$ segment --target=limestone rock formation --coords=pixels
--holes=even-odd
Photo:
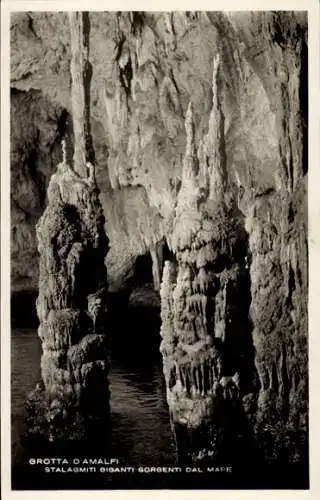
[[[94,181],[90,177],[83,179],[64,162],[58,165],[57,172],[52,176],[48,190],[48,205],[37,226],[38,248],[40,255],[39,295],[37,301],[37,311],[40,322],[39,333],[42,343],[41,371],[45,390],[45,396],[49,405],[48,420],[53,423],[52,430],[59,434],[63,425],[68,426],[74,425],[74,419],[84,418],[84,432],[89,419],[106,418],[109,413],[107,344],[105,310],[106,269],[103,262],[109,245],[104,230],[104,218],[99,198],[99,192]]]
[[[159,242],[166,240],[176,257],[165,265],[161,288],[165,367],[169,393],[185,405],[213,401],[202,412],[210,416],[214,398],[208,374],[201,385],[201,367],[208,371],[207,360],[216,368],[218,382],[222,387],[238,373],[238,402],[267,459],[300,462],[307,451],[308,392],[307,387],[307,176],[308,58],[307,17],[305,12],[90,12],[92,77],[90,124],[96,159],[96,175],[104,211],[108,216],[105,224],[111,247],[107,259],[109,281],[115,291],[132,277],[138,256],[153,254],[154,283],[158,286],[162,260]],[[36,288],[35,224],[48,203],[44,193],[60,156],[60,140],[71,135],[67,125],[71,110],[69,65],[72,54],[66,13],[33,12],[13,14],[11,30],[12,146],[12,287],[17,290]],[[181,370],[185,356],[186,369],[178,378],[188,392],[191,360],[198,369],[193,376],[195,395],[179,391],[174,395],[171,390],[179,375],[173,364],[176,356]],[[220,55],[220,72],[217,76],[218,93],[211,85],[217,47]],[[178,353],[177,338],[195,351]],[[228,325],[227,316],[233,321],[247,324],[241,331]],[[187,307],[189,311],[184,326],[179,322]],[[232,308],[243,297],[241,311]],[[193,109],[186,113],[191,100]]]
[[[49,426],[49,439],[60,438],[63,426],[69,429],[70,439],[75,439],[72,430],[82,421],[82,432],[84,437],[106,425],[109,412],[108,370],[106,324],[105,316],[107,277],[104,261],[108,248],[108,241],[104,228],[104,218],[95,177],[95,168],[88,160],[93,154],[90,130],[88,126],[90,95],[89,30],[87,13],[70,13],[70,23],[72,54],[71,74],[72,78],[73,115],[75,151],[73,169],[67,162],[66,142],[62,141],[63,158],[49,184],[47,192],[48,204],[37,225],[38,249],[40,256],[39,291],[37,302],[37,311],[40,323],[38,334],[42,341],[41,373],[44,385],[44,405],[48,405],[46,419]]]
[[[65,135],[68,128],[68,113],[59,105],[53,103],[39,91],[29,91],[31,92],[12,91],[11,96],[11,215],[11,236],[12,268],[11,273],[12,291],[18,293],[22,291],[37,291],[39,276],[39,266],[35,226],[45,207],[46,193],[50,179],[61,159],[61,140]]]
[[[305,86],[306,16],[302,13],[264,13],[174,12],[170,14],[141,12],[99,13],[90,12],[92,79],[91,126],[96,159],[96,177],[101,190],[104,212],[110,214],[105,227],[112,243],[107,259],[110,284],[125,280],[137,257],[150,251],[151,246],[166,235],[166,219],[172,216],[181,179],[182,161],[185,149],[184,118],[189,101],[193,101],[196,141],[207,133],[211,102],[212,63],[216,45],[220,45],[223,64],[222,85],[227,163],[230,176],[246,194],[241,207],[247,214],[250,204],[246,202],[249,190],[262,193],[275,186],[275,171],[286,154],[284,149],[289,134],[305,133],[305,117],[295,111]],[[11,40],[11,74],[12,102],[17,104],[12,114],[12,131],[19,130],[21,121],[29,121],[26,130],[34,132],[26,143],[23,138],[14,137],[12,151],[17,151],[12,166],[14,202],[12,212],[17,219],[14,238],[15,248],[13,286],[17,289],[36,288],[36,253],[23,248],[22,238],[27,234],[34,250],[34,228],[38,216],[29,211],[40,193],[39,212],[43,213],[46,203],[42,186],[47,186],[59,157],[59,143],[66,133],[62,128],[67,116],[46,111],[55,106],[71,113],[69,68],[71,55],[67,13],[29,12],[12,15]],[[30,123],[29,106],[16,110],[22,100],[36,100],[41,98],[41,116]],[[282,134],[282,115],[290,108],[296,120],[304,124],[297,127],[292,123]],[[32,180],[40,175],[41,181],[23,183],[23,194],[18,181],[24,171],[30,172]],[[37,153],[36,161],[23,161],[23,149]],[[20,250],[25,252],[28,265],[25,270],[17,255]],[[55,160],[51,160],[48,150],[54,152]],[[296,65],[302,53],[302,66]],[[283,146],[278,149],[279,137]],[[294,85],[298,85],[298,94],[294,90]],[[290,76],[290,86],[285,85]]]
[[[229,192],[224,143],[223,115],[220,102],[220,61],[218,53],[213,64],[213,100],[208,133],[202,142],[198,158],[195,142],[192,106],[188,107],[185,124],[187,136],[186,152],[183,166],[182,183],[178,198],[170,244],[175,256],[175,261],[165,263],[163,282],[161,290],[162,308],[161,350],[163,354],[168,403],[174,424],[179,424],[193,431],[206,426],[208,439],[205,450],[190,448],[190,452],[214,455],[216,450],[210,446],[210,433],[220,433],[219,423],[214,424],[215,414],[221,410],[221,397],[231,405],[237,405],[240,396],[248,392],[252,375],[253,354],[250,348],[250,330],[248,318],[250,301],[250,284],[248,267],[246,263],[248,241],[243,218]]]

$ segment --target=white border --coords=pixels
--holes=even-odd
[[[251,1],[247,0],[191,1],[172,0],[132,1],[70,0],[66,1],[52,0],[3,0],[1,4],[1,293],[1,462],[2,498],[6,500],[44,498],[49,499],[86,498],[93,496],[98,499],[115,498],[126,498],[130,499],[171,497],[184,499],[199,498],[239,499],[246,498],[282,498],[291,499],[320,498],[320,451],[319,447],[320,407],[320,376],[319,372],[320,358],[320,334],[318,326],[320,322],[320,201],[319,113],[319,91],[320,87],[319,70],[320,49],[319,42],[319,2],[315,0],[269,0]],[[10,143],[9,139],[10,121],[10,98],[9,27],[10,11],[66,11],[70,10],[94,10],[98,11],[141,10],[155,11],[176,10],[218,10],[222,11],[259,10],[308,10],[309,85],[309,251],[309,343],[310,405],[310,491],[270,490],[135,490],[122,491],[118,490],[46,491],[11,491],[10,392],[10,167]]]

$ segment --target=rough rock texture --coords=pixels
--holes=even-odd
[[[62,427],[70,428],[70,439],[74,439],[72,429],[83,419],[83,434],[92,431],[95,425],[108,417],[109,407],[107,344],[105,317],[105,298],[107,279],[104,259],[108,249],[108,241],[104,228],[104,218],[96,183],[94,166],[86,160],[93,156],[88,115],[90,96],[90,72],[87,14],[70,13],[70,28],[72,40],[72,60],[71,71],[72,79],[73,115],[75,150],[73,169],[68,165],[65,141],[62,142],[63,159],[50,181],[47,192],[48,204],[37,225],[38,250],[40,255],[39,290],[37,301],[37,312],[40,323],[38,334],[42,341],[41,373],[45,391],[44,400],[48,406],[47,417],[50,431],[49,438],[54,440],[54,433],[60,436]]]
[[[132,275],[137,256],[153,252],[159,241],[172,239],[178,199],[182,197],[181,186],[188,183],[182,177],[186,146],[185,118],[190,101],[193,109],[194,143],[201,166],[201,141],[207,136],[212,105],[212,74],[215,55],[219,51],[221,62],[221,110],[224,116],[225,163],[231,200],[236,200],[237,223],[248,237],[247,259],[251,284],[247,299],[251,296],[250,315],[256,379],[252,380],[252,394],[246,386],[241,403],[270,461],[281,455],[293,461],[301,459],[307,428],[307,218],[306,210],[307,163],[307,20],[304,12],[253,12],[95,13],[90,14],[91,29],[92,69],[91,128],[97,164],[96,173],[111,246],[107,262],[110,281],[117,288]],[[31,271],[35,261],[34,224],[47,203],[42,194],[52,172],[50,150],[56,153],[61,137],[72,135],[61,126],[71,110],[70,89],[70,43],[66,13],[19,13],[12,17],[11,75],[12,95],[12,214],[14,221],[13,287],[34,287]],[[212,183],[209,167],[197,173],[199,189],[204,186],[206,174]],[[216,325],[224,305],[223,291],[219,289]],[[210,223],[215,212],[211,210],[201,221]],[[158,280],[157,261],[154,257],[155,284]],[[171,279],[175,280],[172,268],[165,268]],[[38,183],[41,165],[43,183]],[[244,263],[241,259],[240,267],[245,276]],[[22,128],[21,121],[32,125]],[[199,196],[191,195],[190,204]],[[220,329],[225,329],[222,317]]]
[[[216,415],[222,412],[230,415],[239,404],[239,398],[252,391],[254,377],[252,344],[249,325],[250,283],[248,267],[248,237],[244,228],[244,218],[232,197],[228,183],[224,137],[224,118],[221,108],[220,96],[221,92],[220,57],[218,52],[214,60],[212,93],[213,101],[208,133],[196,149],[192,108],[190,104],[186,116],[187,143],[182,175],[182,183],[178,198],[170,244],[176,260],[166,261],[161,292],[162,306],[161,349],[164,361],[164,371],[167,384],[167,398],[173,423],[193,431],[207,426],[205,449],[201,449],[203,442],[196,442],[197,449],[189,448],[189,454],[217,457],[216,436],[221,435],[221,414],[219,422]]]
[[[45,390],[45,398],[49,407],[47,419],[52,425],[53,431],[61,432],[61,426],[73,427],[75,419],[79,420],[79,415],[84,418],[84,425],[87,425],[86,419],[95,419],[108,416],[109,406],[107,344],[105,317],[105,302],[106,272],[104,261],[108,246],[108,242],[104,229],[104,218],[98,196],[99,192],[93,180],[80,178],[64,161],[58,165],[57,172],[52,176],[48,190],[48,205],[37,225],[38,248],[40,256],[39,294],[37,301],[37,311],[40,323],[38,333],[42,343],[41,372]]]
[[[49,180],[61,158],[61,141],[67,127],[68,115],[59,105],[54,104],[39,91],[22,92],[13,90],[11,94],[11,223],[11,243],[12,267],[11,271],[12,287],[14,291],[27,290],[37,290],[39,274],[39,267],[35,226],[39,217],[43,212]]]

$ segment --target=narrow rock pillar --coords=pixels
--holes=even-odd
[[[88,13],[71,13],[70,19],[72,59],[71,63],[72,85],[71,91],[75,149],[73,166],[68,165],[64,146],[63,161],[58,165],[56,173],[52,176],[48,189],[48,205],[37,226],[38,247],[40,255],[39,295],[37,301],[37,311],[40,323],[38,332],[42,342],[41,370],[44,387],[44,398],[47,406],[44,420],[49,439],[74,439],[76,435],[86,438],[106,424],[109,413],[107,342],[105,319],[105,301],[107,281],[104,261],[108,248],[108,241],[104,229],[104,218],[94,174],[94,166],[87,162],[93,155],[89,121],[89,97],[90,81]]]
[[[72,79],[72,88],[71,95],[74,133],[75,144],[74,149],[74,169],[82,176],[86,176],[86,161],[94,162],[93,154],[92,137],[90,131],[90,87],[92,72],[92,67],[89,58],[89,44],[90,20],[88,12],[70,12],[69,15],[71,46],[71,51],[72,55],[70,68]]]

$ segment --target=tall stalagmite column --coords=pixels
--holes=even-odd
[[[82,176],[87,175],[86,161],[94,162],[93,154],[92,137],[90,131],[90,88],[92,69],[89,59],[89,44],[90,22],[89,13],[85,12],[69,12],[72,57],[71,62],[72,90],[71,94],[74,135],[75,140],[74,153],[74,169]]]
[[[40,255],[39,295],[37,301],[37,311],[40,322],[39,333],[42,343],[41,371],[48,405],[47,419],[53,436],[60,437],[63,428],[66,436],[72,438],[72,431],[80,422],[85,436],[100,423],[106,422],[109,412],[109,403],[107,350],[104,315],[105,311],[106,273],[104,261],[108,248],[108,242],[104,229],[104,218],[94,174],[94,166],[87,161],[93,159],[92,139],[90,133],[89,99],[91,71],[89,61],[89,18],[87,13],[70,13],[72,59],[71,64],[72,86],[71,90],[75,149],[73,166],[68,165],[63,143],[63,160],[52,177],[48,189],[48,205],[37,226],[38,247]]]
[[[234,448],[240,432],[241,398],[248,391],[252,376],[253,357],[248,318],[250,299],[250,287],[247,260],[247,239],[243,219],[234,202],[228,188],[224,143],[224,120],[220,98],[220,60],[217,54],[213,67],[213,100],[208,133],[200,143],[197,154],[193,113],[191,103],[188,108],[185,121],[187,140],[182,176],[182,184],[178,197],[172,239],[169,243],[175,257],[174,262],[165,261],[161,290],[162,306],[161,349],[167,389],[167,399],[178,445],[178,450],[181,461],[223,459],[227,459],[231,443]]]

